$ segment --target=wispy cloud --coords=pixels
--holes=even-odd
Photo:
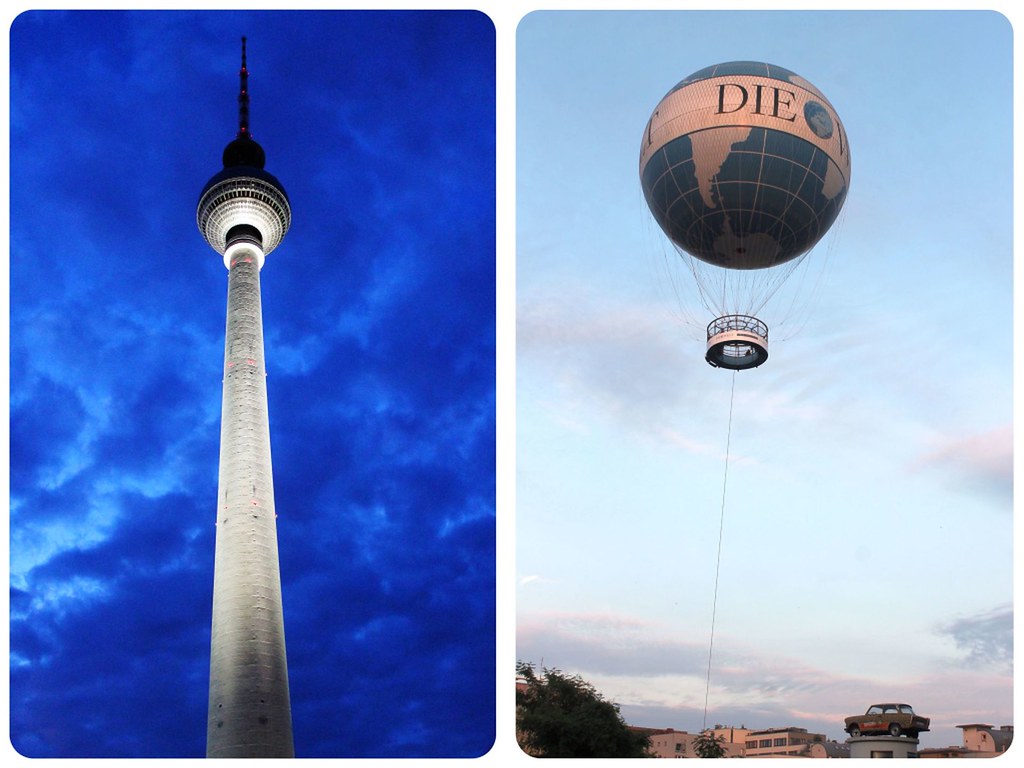
[[[918,458],[911,466],[912,471],[932,471],[940,473],[951,486],[973,491],[979,491],[1007,504],[1008,512],[1013,493],[1013,426],[1008,424],[983,432],[964,435],[939,437],[935,447]]]
[[[952,620],[939,626],[937,630],[938,634],[950,637],[963,655],[962,663],[969,668],[989,667],[1004,668],[1012,668],[1013,660],[1013,608],[1009,604],[984,612]]]
[[[522,302],[517,309],[517,354],[526,387],[520,391],[550,409],[552,419],[573,431],[586,432],[594,426],[595,419],[613,423],[618,430],[645,439],[655,439],[697,454],[720,455],[722,446],[706,444],[683,427],[671,425],[681,413],[699,416],[720,392],[701,394],[701,390],[685,380],[693,375],[692,363],[683,356],[691,352],[678,327],[648,305],[603,301],[583,289],[571,302],[555,297],[539,297]],[[546,381],[544,392],[532,393],[529,381]],[[526,373],[532,367],[539,375]]]
[[[706,662],[706,650],[700,644],[673,638],[664,628],[655,626],[646,621],[614,614],[560,614],[541,615],[523,620],[519,623],[517,654],[525,661],[538,662],[543,657],[545,665],[585,671],[589,674],[635,676],[699,675],[703,658]]]
[[[553,297],[526,301],[517,310],[517,350],[524,363],[545,365],[554,373],[557,382],[570,396],[596,402],[604,412],[627,421],[639,419],[643,429],[663,411],[680,403],[685,390],[669,373],[680,368],[681,351],[673,339],[668,325],[659,325],[650,309],[638,306],[603,306],[591,301],[584,294],[575,297],[571,306]]]

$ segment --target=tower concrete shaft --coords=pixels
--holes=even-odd
[[[244,240],[228,245],[224,256],[229,269],[220,453],[207,744],[207,757],[294,757],[272,474],[260,293],[260,268],[265,257],[259,244]]]

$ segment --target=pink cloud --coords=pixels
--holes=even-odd
[[[943,473],[955,484],[988,492],[1008,500],[1012,497],[1013,475],[1013,434],[1012,425],[1005,425],[982,433],[943,440],[936,448],[920,457],[911,466],[911,471],[936,470]]]

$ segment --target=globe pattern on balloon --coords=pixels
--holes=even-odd
[[[815,245],[835,221],[846,199],[850,177],[850,156],[845,131],[833,107],[818,89],[789,69],[757,62],[731,62],[704,68],[678,83],[660,102],[648,122],[641,145],[640,172],[644,196],[658,224],[676,246],[703,261],[723,268],[744,270],[769,268],[801,256]]]

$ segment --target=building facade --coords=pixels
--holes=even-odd
[[[694,748],[694,743],[699,735],[673,729],[657,729],[633,728],[648,735],[650,740],[649,752],[653,758],[698,758]],[[735,741],[731,738],[738,729],[723,728],[719,726],[714,729],[709,729],[704,733],[709,733],[718,739],[722,739],[722,745],[725,750],[725,757],[742,757],[744,750],[743,740]]]
[[[850,756],[849,749],[846,745],[833,741],[829,741],[824,734],[810,733],[805,728],[790,727],[751,731],[746,734],[744,756],[749,758],[768,757],[841,758]]]

